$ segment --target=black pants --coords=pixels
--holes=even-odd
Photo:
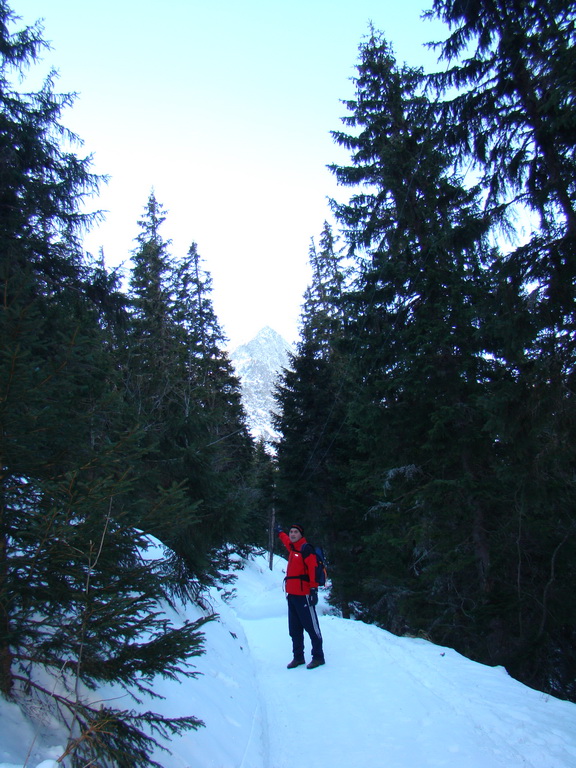
[[[304,659],[304,629],[309,634],[311,642],[313,659],[324,660],[322,637],[315,608],[310,602],[310,598],[306,596],[287,594],[288,609],[289,631],[292,641],[294,658],[298,660]]]

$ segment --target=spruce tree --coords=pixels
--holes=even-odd
[[[130,455],[125,441],[94,454],[89,463],[39,483],[29,478],[13,482],[6,495],[6,513],[11,525],[8,567],[3,596],[10,608],[11,677],[13,698],[49,711],[64,724],[69,734],[66,752],[70,752],[73,766],[97,759],[138,766],[158,765],[149,757],[158,744],[153,734],[174,734],[202,725],[196,717],[166,718],[138,707],[118,709],[91,705],[84,692],[106,684],[120,684],[137,705],[143,692],[154,697],[153,679],[158,675],[174,679],[191,675],[190,661],[202,652],[203,637],[199,630],[209,617],[174,628],[160,607],[168,598],[166,575],[158,562],[146,562],[141,555],[151,546],[146,536],[129,522],[132,516],[125,502],[135,490],[129,462],[138,463],[137,447]],[[182,499],[170,492],[161,501],[165,513],[179,516]],[[54,680],[46,684],[46,674]]]
[[[573,366],[571,243],[572,174],[553,175],[554,153],[569,170],[572,139],[561,128],[569,122],[570,83],[564,77],[552,101],[541,100],[538,109],[556,143],[553,153],[545,134],[536,132],[517,77],[522,67],[532,69],[534,98],[551,90],[571,56],[561,41],[574,33],[566,4],[521,4],[513,21],[509,5],[436,3],[458,27],[442,48],[451,60],[477,40],[477,58],[457,63],[444,75],[429,76],[408,67],[398,68],[389,44],[373,31],[361,51],[356,98],[347,102],[349,132],[335,132],[336,141],[351,151],[352,165],[333,167],[339,181],[355,190],[348,204],[333,204],[358,261],[356,286],[346,294],[346,337],[350,359],[350,392],[347,424],[357,435],[350,458],[348,490],[357,492],[368,559],[363,560],[367,576],[357,589],[362,614],[396,631],[424,629],[433,637],[485,662],[500,663],[529,683],[572,697],[574,603],[562,586],[571,582],[574,545],[573,484],[569,470],[574,419],[571,386]],[[541,222],[526,245],[504,249],[499,236],[504,226],[510,234],[512,210],[521,205],[538,214]],[[461,179],[457,171],[476,163],[476,174]],[[473,607],[463,612],[463,598]]]
[[[191,243],[187,256],[176,263],[172,276],[173,318],[177,327],[179,347],[180,383],[179,396],[187,418],[181,423],[188,436],[182,433],[186,481],[193,496],[201,499],[202,529],[195,541],[188,540],[187,552],[208,571],[218,558],[217,553],[228,542],[242,539],[243,521],[247,511],[248,489],[246,480],[252,460],[252,446],[241,401],[240,384],[224,347],[226,341],[212,303],[212,277],[205,267],[196,243]]]
[[[85,261],[79,245],[81,230],[91,217],[80,212],[84,196],[97,188],[98,179],[90,173],[89,159],[81,160],[59,141],[70,137],[60,124],[61,113],[72,99],[53,93],[51,78],[40,92],[24,95],[16,91],[9,80],[34,61],[44,44],[39,25],[12,34],[13,14],[4,1],[0,2],[0,98],[2,102],[0,142],[3,170],[0,186],[0,279],[2,283],[0,401],[2,471],[0,479],[0,692],[16,701],[45,706],[69,728],[68,753],[73,764],[151,765],[156,733],[175,733],[200,724],[193,716],[169,720],[153,713],[92,707],[81,693],[105,681],[123,684],[134,694],[147,688],[155,674],[177,675],[201,649],[200,624],[175,628],[155,610],[167,594],[161,572],[140,558],[147,541],[133,523],[140,521],[132,501],[142,455],[136,434],[127,432],[122,387],[112,350],[117,338],[115,321],[122,313],[123,302],[114,279],[102,266]],[[182,496],[166,491],[162,505],[176,516],[180,513]]]
[[[575,236],[576,216],[574,197],[574,138],[576,126],[573,105],[575,85],[571,76],[575,62],[574,45],[576,41],[574,6],[567,0],[479,2],[468,4],[447,0],[435,0],[432,13],[454,28],[447,40],[437,45],[450,66],[445,73],[434,76],[434,83],[443,92],[456,86],[457,92],[445,101],[445,106],[453,118],[451,135],[447,138],[457,153],[458,159],[465,163],[471,159],[476,163],[493,204],[524,204],[538,215],[543,230],[561,239]],[[551,260],[550,267],[560,269],[563,262],[561,249]],[[468,58],[459,60],[465,52]]]
[[[322,542],[330,562],[333,602],[347,614],[349,601],[354,597],[352,585],[347,585],[342,567],[355,545],[348,533],[352,516],[346,491],[347,473],[342,469],[346,466],[349,434],[346,427],[347,363],[345,355],[340,348],[343,320],[341,301],[346,279],[342,249],[329,223],[325,222],[317,249],[313,240],[309,252],[312,280],[306,292],[301,319],[301,339],[287,369],[283,373],[277,389],[278,414],[274,423],[281,435],[277,447],[277,515],[286,526],[296,517],[305,527],[310,540]]]
[[[137,238],[138,245],[133,253],[129,295],[132,307],[129,331],[129,361],[127,385],[136,416],[148,421],[151,442],[155,433],[162,430],[164,417],[163,408],[170,395],[173,384],[171,380],[175,362],[173,322],[171,316],[171,300],[169,284],[170,265],[169,244],[162,237],[161,228],[166,218],[165,211],[152,192],[147,202],[143,218],[138,221],[139,231]]]
[[[59,426],[68,413],[63,397],[79,393],[72,374],[68,375],[79,353],[78,327],[67,321],[68,312],[74,317],[78,304],[76,297],[84,288],[77,234],[89,217],[79,213],[79,202],[85,191],[96,190],[98,181],[89,171],[89,161],[64,152],[58,142],[61,114],[71,98],[54,94],[51,77],[40,92],[22,96],[10,82],[38,57],[45,44],[38,25],[13,33],[14,15],[6,3],[0,1],[0,91],[1,115],[0,148],[3,170],[0,192],[0,279],[2,283],[2,354],[0,371],[2,436],[2,499],[0,503],[0,593],[2,601],[0,640],[1,689],[6,696],[12,690],[11,646],[12,628],[7,600],[10,549],[14,530],[7,494],[20,477],[43,477],[52,472],[52,466],[66,468],[82,441],[80,425],[68,433]],[[69,382],[66,394],[60,391],[59,373]]]
[[[493,333],[501,340],[495,354],[506,374],[492,389],[492,416],[490,424],[503,457],[500,479],[511,534],[501,553],[503,605],[514,605],[502,630],[509,668],[534,685],[574,696],[575,657],[571,650],[576,630],[574,602],[563,586],[572,581],[575,543],[573,509],[574,486],[571,474],[574,414],[572,386],[574,364],[575,230],[576,219],[574,82],[575,16],[573,4],[565,1],[462,4],[437,0],[433,12],[452,26],[452,32],[439,47],[450,68],[431,80],[444,98],[444,114],[452,126],[445,139],[462,164],[474,164],[485,193],[488,211],[496,219],[530,213],[526,242],[513,242],[498,267],[498,289],[494,292]]]
[[[124,340],[125,348],[123,367],[127,404],[130,415],[139,432],[142,457],[137,501],[141,523],[147,531],[157,536],[170,546],[181,528],[200,527],[200,517],[197,510],[202,501],[201,495],[193,493],[187,510],[183,510],[183,517],[175,520],[158,508],[159,493],[189,485],[189,479],[183,456],[188,447],[181,445],[181,433],[194,429],[194,422],[184,401],[182,383],[187,379],[180,361],[181,332],[174,314],[172,276],[175,263],[169,251],[170,243],[162,236],[162,227],[166,219],[166,211],[151,192],[142,217],[138,222],[137,246],[133,253],[129,295],[131,307]]]
[[[354,392],[348,410],[350,425],[356,428],[356,440],[349,471],[354,488],[365,507],[360,533],[369,546],[359,595],[365,614],[396,630],[435,626],[438,640],[463,643],[458,595],[466,594],[480,606],[490,600],[490,546],[491,510],[481,491],[481,483],[490,466],[490,442],[483,433],[483,382],[488,375],[484,297],[490,288],[488,235],[489,225],[480,207],[479,189],[466,187],[453,170],[451,157],[441,149],[443,130],[435,104],[426,97],[422,71],[397,64],[390,44],[373,30],[361,48],[355,99],[346,102],[351,114],[344,120],[354,133],[335,132],[336,141],[351,151],[353,165],[333,167],[340,184],[367,189],[354,194],[349,203],[334,206],[359,262],[357,284],[348,297],[352,320],[348,326]]]
[[[343,256],[342,249],[331,225],[325,221],[320,237],[318,248],[313,238],[309,250],[309,262],[312,274],[312,281],[305,293],[301,321],[301,334],[307,338],[314,338],[318,344],[329,342],[342,320],[342,304],[341,299],[346,280],[346,271],[343,265]]]

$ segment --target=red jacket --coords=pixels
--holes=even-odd
[[[285,589],[288,594],[301,595],[309,595],[312,588],[319,588],[315,578],[315,574],[317,563],[317,559],[313,550],[305,559],[301,553],[303,546],[307,543],[304,537],[300,538],[295,544],[292,544],[287,534],[283,531],[278,534],[280,539],[288,551],[289,555],[285,581]]]

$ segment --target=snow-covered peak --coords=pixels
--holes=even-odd
[[[247,414],[250,431],[255,439],[263,438],[266,443],[275,440],[278,436],[272,426],[271,413],[275,410],[274,389],[281,371],[288,365],[291,348],[284,338],[272,328],[266,326],[250,341],[237,348],[229,355],[242,385],[242,401]]]
[[[236,348],[231,354],[231,358],[234,362],[247,360],[260,359],[271,361],[287,360],[287,352],[291,351],[290,346],[280,334],[268,326],[266,326],[258,332],[254,338]]]

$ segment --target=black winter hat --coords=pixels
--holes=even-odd
[[[304,534],[304,530],[302,526],[298,524],[292,524],[290,527],[290,529],[294,528],[298,530],[303,537]]]

